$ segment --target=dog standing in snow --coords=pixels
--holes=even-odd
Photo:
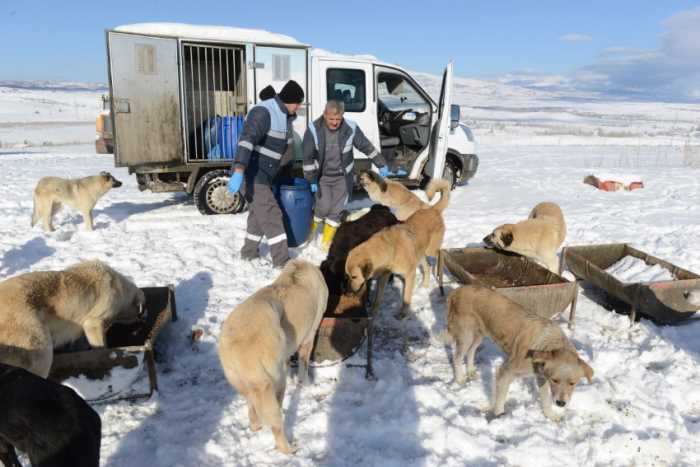
[[[271,426],[278,451],[289,454],[295,451],[284,432],[282,406],[286,385],[289,358],[298,351],[299,359],[298,373],[302,383],[308,378],[308,368],[315,336],[326,307],[328,296],[328,289],[319,268],[303,260],[294,260],[287,263],[278,278],[271,284],[259,290],[235,308],[223,324],[219,341],[219,356],[225,374],[229,382],[247,401],[251,431],[259,431],[264,426]]]
[[[118,188],[123,184],[107,172],[102,172],[98,175],[76,179],[65,179],[57,177],[45,177],[39,180],[34,192],[34,205],[31,223],[32,227],[41,220],[44,231],[49,232],[53,231],[52,220],[53,216],[60,208],[63,203],[82,213],[87,231],[93,230],[92,211],[98,200],[112,188]]]
[[[579,380],[586,377],[590,383],[594,374],[592,368],[579,357],[576,350],[559,327],[552,322],[528,311],[499,293],[479,285],[465,285],[452,292],[448,298],[447,332],[444,339],[454,344],[455,351],[453,362],[456,382],[462,384],[476,375],[474,360],[476,351],[485,335],[489,337],[506,353],[505,363],[498,369],[494,390],[492,411],[495,416],[503,415],[508,390],[513,378],[532,375],[536,377],[544,415],[557,422],[560,418],[553,412],[552,401],[559,407],[566,407]],[[464,371],[463,362],[466,354],[467,360],[467,372]]]

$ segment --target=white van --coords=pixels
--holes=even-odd
[[[400,175],[395,179],[415,186],[430,178],[448,178],[454,185],[473,177],[479,164],[471,131],[459,122],[459,107],[452,105],[452,63],[444,71],[440,98],[437,104],[409,73],[397,66],[381,62],[370,56],[345,56],[314,49],[288,36],[250,29],[165,23],[145,23],[119,27],[106,31],[110,94],[113,119],[115,165],[135,173],[141,189],[157,191],[184,191],[193,194],[198,208],[204,214],[234,213],[243,209],[243,201],[225,195],[228,170],[235,154],[236,139],[247,111],[259,101],[258,92],[270,84],[278,91],[291,78],[304,88],[307,101],[300,109],[295,124],[295,157],[300,160],[300,142],[308,124],[321,115],[328,99],[336,99],[345,102],[346,116],[355,121],[384,156],[391,170]],[[365,156],[355,151],[357,171],[371,167]]]

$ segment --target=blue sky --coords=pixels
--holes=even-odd
[[[106,82],[104,29],[121,24],[150,21],[183,22],[261,28],[290,35],[318,47],[344,53],[370,53],[413,70],[438,73],[449,59],[454,59],[457,75],[495,78],[532,85],[552,82],[596,90],[667,93],[700,97],[700,66],[682,62],[686,59],[700,63],[700,44],[693,46],[700,35],[700,2],[683,0],[613,1],[458,1],[454,0],[406,1],[254,1],[223,0],[207,2],[153,0],[105,2],[92,1],[0,0],[0,58],[0,79],[36,80],[40,79]]]

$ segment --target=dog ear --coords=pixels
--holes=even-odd
[[[375,180],[378,184],[382,193],[386,192],[388,188],[388,185],[385,179],[378,175],[374,174],[373,175],[375,178]]]
[[[511,245],[513,241],[513,234],[510,232],[506,232],[501,234],[501,240],[504,246],[507,247]]]
[[[104,177],[105,176],[109,177],[107,176],[111,175],[106,171],[102,171],[98,174]]]
[[[373,271],[373,266],[372,261],[368,260],[361,266],[361,270],[364,278],[366,280],[370,279],[371,275]]]
[[[532,359],[534,363],[544,363],[548,360],[552,360],[554,351],[550,351],[532,350],[533,349],[527,351],[526,357]]]
[[[592,383],[592,380],[594,372],[593,370],[586,362],[579,358],[579,364],[583,371],[585,376],[588,380],[589,384]]]

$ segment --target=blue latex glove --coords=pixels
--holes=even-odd
[[[243,173],[236,171],[231,176],[227,185],[228,192],[232,194],[235,194],[239,191],[243,181]]]
[[[318,189],[318,185],[315,183],[311,183],[310,185],[310,189],[312,193],[316,193]]]
[[[390,175],[393,175],[389,170],[387,166],[386,166],[379,168],[379,175],[382,177],[386,177]]]
[[[398,169],[395,176],[402,177],[407,175],[407,172],[403,169]]]

